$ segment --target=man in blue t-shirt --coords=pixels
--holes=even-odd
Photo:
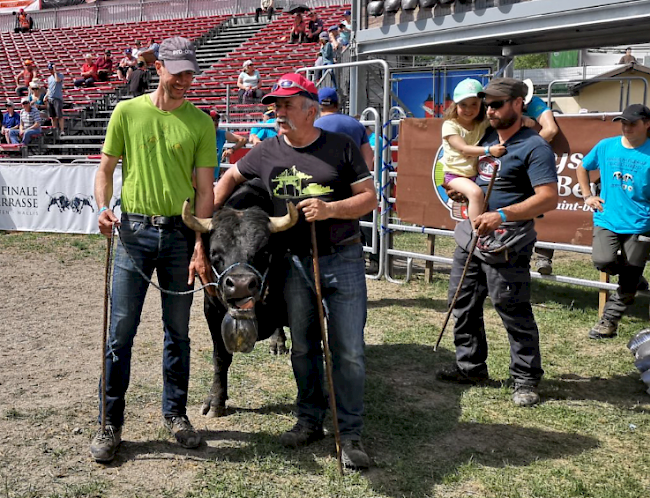
[[[641,242],[638,235],[650,235],[650,140],[648,136],[650,128],[650,108],[640,104],[634,104],[627,107],[620,116],[614,117],[615,122],[621,120],[622,136],[603,139],[585,156],[581,165],[577,169],[577,177],[587,205],[594,210],[593,248],[592,259],[598,270],[619,275],[619,284],[616,292],[612,293],[604,307],[602,317],[589,333],[591,339],[615,338],[620,320],[627,307],[632,304],[650,251],[650,242]],[[601,188],[599,195],[591,195],[589,171],[600,170]]]
[[[456,362],[438,372],[437,376],[439,380],[461,383],[481,383],[489,379],[486,361],[488,349],[483,318],[483,305],[488,294],[509,335],[511,360],[509,373],[514,381],[513,402],[518,406],[533,406],[539,402],[537,387],[543,375],[539,345],[539,334],[530,302],[530,260],[535,240],[531,220],[556,208],[558,196],[556,167],[553,151],[546,141],[534,130],[522,126],[522,109],[527,89],[523,82],[508,77],[491,81],[479,97],[484,98],[491,127],[479,144],[487,149],[490,145],[503,144],[508,152],[500,158],[479,156],[477,184],[485,191],[493,174],[497,174],[489,201],[488,210],[475,219],[473,228],[484,245],[491,246],[490,239],[497,240],[494,235],[527,230],[524,242],[508,249],[503,261],[495,262],[479,251],[469,252],[458,244],[454,254],[449,285],[449,302],[460,286],[458,298],[453,309]],[[470,257],[467,275],[461,283],[464,266]],[[457,225],[456,235],[459,240],[461,229],[467,226]]]
[[[340,113],[338,95],[335,88],[325,87],[318,91],[319,102],[321,107],[321,116],[314,122],[314,126],[323,130],[338,133],[342,133],[352,138],[360,150],[369,170],[373,171],[374,156],[365,127],[356,119],[348,115]],[[379,254],[369,253],[368,265],[365,273],[373,275],[379,272]],[[360,230],[365,245],[371,246],[372,242],[372,228],[362,226]],[[364,221],[373,221],[373,212],[359,218]]]
[[[248,141],[254,146],[260,143],[264,140],[276,136],[278,134],[275,128],[265,127],[253,127],[250,132]],[[275,111],[273,106],[269,106],[268,110],[264,113],[263,118],[263,124],[275,124]]]

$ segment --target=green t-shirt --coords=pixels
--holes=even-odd
[[[217,163],[214,127],[210,117],[187,101],[172,112],[163,111],[152,104],[149,94],[119,103],[110,119],[103,148],[105,154],[116,157],[122,156],[122,174],[121,211],[151,215],[175,216],[181,214],[183,202],[188,198],[193,201],[192,173],[194,168],[214,167]]]

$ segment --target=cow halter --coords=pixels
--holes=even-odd
[[[270,267],[270,263],[263,275],[254,267],[248,263],[236,262],[229,266],[220,274],[212,265],[212,270],[216,278],[215,284],[218,297],[222,304],[228,309],[228,305],[223,296],[221,289],[221,281],[230,272],[234,269],[241,266],[253,272],[256,277],[261,281],[260,296],[260,302],[264,302],[266,291],[267,278]]]

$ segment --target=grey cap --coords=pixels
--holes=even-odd
[[[196,74],[202,73],[196,61],[195,45],[188,39],[181,37],[166,38],[160,45],[159,52],[159,60],[164,61],[166,69],[172,74],[177,74],[186,71],[192,71]]]

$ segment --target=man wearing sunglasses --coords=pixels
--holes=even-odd
[[[470,265],[453,312],[455,318],[454,335],[456,350],[456,362],[438,372],[437,379],[452,382],[475,384],[489,381],[486,362],[488,349],[483,318],[483,304],[488,294],[508,333],[511,353],[510,373],[514,386],[513,402],[518,406],[533,406],[539,402],[537,387],[543,375],[539,345],[539,335],[530,303],[530,261],[535,240],[532,224],[524,247],[506,247],[509,256],[502,261],[487,260],[478,250],[471,254],[459,245],[454,252],[449,288],[450,301],[458,288],[467,258],[471,258]],[[550,146],[536,131],[522,126],[522,110],[527,89],[523,82],[508,77],[491,81],[479,97],[484,98],[491,127],[480,143],[486,150],[486,155],[479,158],[477,184],[486,191],[492,174],[497,175],[489,201],[488,210],[476,218],[473,229],[477,232],[481,246],[489,248],[495,239],[495,230],[516,230],[526,226],[526,222],[556,208],[558,195],[555,159]],[[499,158],[489,157],[489,146],[501,143],[507,147],[507,153]]]
[[[363,336],[367,310],[367,297],[359,218],[376,208],[376,196],[371,175],[359,149],[348,136],[315,128],[314,123],[319,114],[318,94],[315,85],[300,75],[288,73],[282,76],[271,92],[262,99],[263,104],[276,103],[276,127],[281,135],[264,140],[226,172],[215,188],[215,207],[221,206],[238,183],[260,177],[272,194],[277,216],[286,214],[286,202],[295,202],[302,215],[294,227],[282,233],[287,249],[285,261],[286,276],[284,293],[292,339],[292,363],[298,389],[297,406],[297,424],[279,438],[283,445],[294,448],[324,438],[323,423],[328,405],[320,340],[320,329],[312,266],[310,222],[316,225],[322,291],[327,310],[329,342],[333,360],[333,373],[338,419],[341,434],[343,463],[350,468],[368,468],[369,459],[361,443],[365,365]]]

